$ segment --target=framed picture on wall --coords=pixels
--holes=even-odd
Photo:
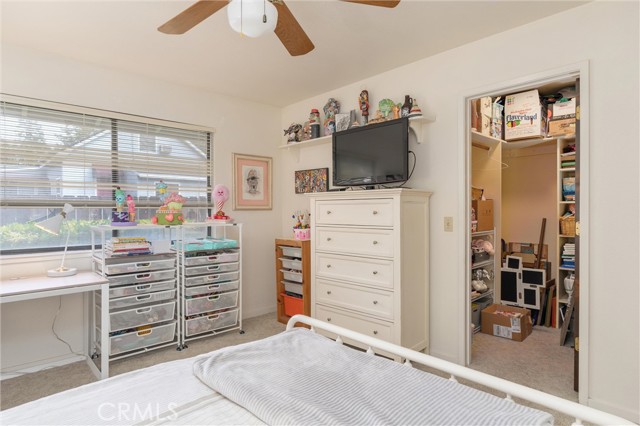
[[[324,192],[328,191],[328,168],[316,168],[318,169],[300,170],[295,172],[295,194],[315,192]]]
[[[268,157],[256,156],[233,153],[233,206],[234,210],[272,210],[272,158]]]

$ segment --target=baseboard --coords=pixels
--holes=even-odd
[[[427,354],[436,358],[442,359],[453,363],[458,364],[458,360],[455,358],[451,357],[448,355],[432,351],[428,352],[426,352]]]
[[[263,307],[249,310],[243,309],[243,316],[242,314],[243,319],[248,319],[267,314],[273,313],[273,317],[275,321],[276,319],[276,312],[274,308],[274,306],[269,306],[267,307]]]
[[[24,374],[36,372],[51,368],[85,360],[85,357],[79,355],[69,354],[43,360],[27,363],[6,368],[0,369],[0,381],[3,380],[17,377]]]
[[[635,423],[640,423],[640,411],[634,411],[625,407],[618,406],[605,401],[589,398],[587,404],[587,405],[591,407],[626,419]]]

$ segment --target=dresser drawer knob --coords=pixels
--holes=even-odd
[[[333,239],[331,237],[327,237],[327,241],[331,241]]]
[[[373,334],[376,335],[378,334],[378,331],[377,330],[373,330]]]
[[[326,266],[327,268],[331,268],[331,264],[327,264]]]
[[[377,215],[378,213],[377,209],[376,211],[375,209],[373,212],[373,215]]]
[[[373,271],[373,273],[372,271],[373,275],[377,275],[378,273],[378,271]]]
[[[378,303],[377,299],[376,301],[375,299],[373,302],[374,305],[377,305]]]
[[[325,293],[327,293],[327,295],[331,295],[331,291],[329,290]]]
[[[331,210],[327,210],[326,214],[328,215],[332,213],[332,211]]]
[[[327,319],[327,322],[330,322],[331,320],[331,319],[329,316]]]
[[[373,243],[375,245],[379,244],[378,243],[378,241],[374,240]]]

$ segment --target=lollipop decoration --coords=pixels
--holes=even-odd
[[[229,198],[230,193],[228,188],[225,185],[219,184],[214,187],[212,194],[212,200],[214,201],[216,210],[215,214],[208,219],[210,220],[224,222],[229,222],[232,220],[223,210],[224,204]]]

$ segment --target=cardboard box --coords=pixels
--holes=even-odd
[[[575,118],[576,114],[576,101],[574,97],[563,102],[556,102],[548,105],[548,116],[549,120],[555,120],[569,118]]]
[[[576,130],[576,121],[575,117],[573,118],[569,118],[554,120],[549,121],[548,126],[547,136],[552,137],[556,136],[560,136],[570,134],[575,134]]]
[[[472,100],[472,127],[478,132],[482,134],[489,135],[491,134],[492,108],[492,97],[483,97],[483,98]]]
[[[475,212],[475,216],[477,223],[477,231],[486,231],[494,229],[494,222],[493,218],[494,214],[493,205],[493,200],[472,200],[472,207]]]
[[[538,243],[520,242],[509,242],[507,245],[507,254],[512,254],[517,256],[519,254],[528,254],[533,255],[533,261],[535,261],[535,257],[538,252]],[[541,258],[542,261],[548,259],[548,245],[543,243]],[[527,259],[523,259],[523,262],[527,262]]]
[[[503,133],[503,116],[504,106],[495,102],[492,105],[492,114],[490,134],[493,138],[502,139]],[[499,96],[496,101],[500,99]]]
[[[503,305],[493,304],[481,311],[481,332],[483,333],[505,338],[521,342],[529,335],[531,334],[533,326],[530,311],[526,309]]]
[[[532,138],[541,138],[546,135],[547,125],[547,113],[545,107],[541,104],[537,89],[525,92],[506,96],[505,100],[504,119],[504,132],[506,141],[511,141]]]

